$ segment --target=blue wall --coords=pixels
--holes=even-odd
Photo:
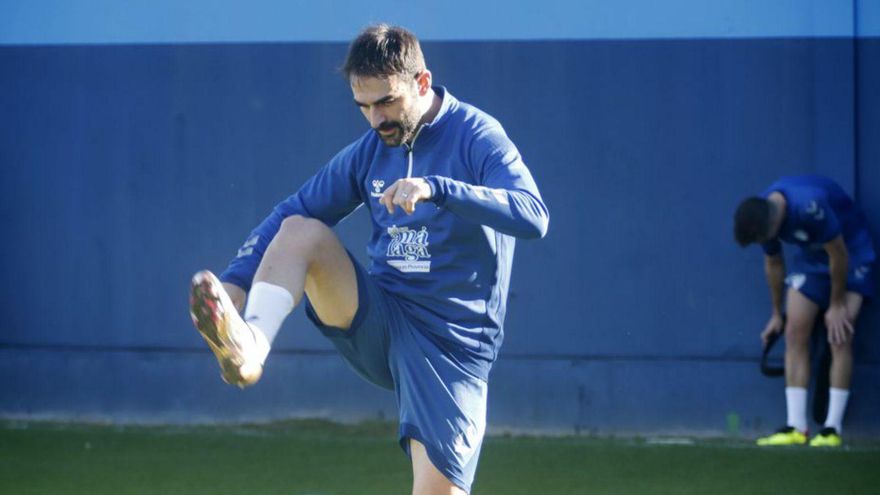
[[[0,8],[0,44],[77,44],[218,42],[347,41],[367,23],[382,21],[411,27],[423,40],[676,39],[791,37],[852,37],[856,12],[861,36],[876,36],[880,31],[878,6],[874,0],[669,0],[544,0],[539,3],[525,0],[446,0],[440,3],[423,0],[376,0],[366,4],[357,0],[334,0],[330,3],[307,0],[250,0],[245,8],[240,0],[127,0],[4,0]]]
[[[858,195],[880,240],[880,96],[880,39],[818,36],[798,37],[705,37],[701,39],[621,39],[429,41],[423,46],[436,81],[500,119],[530,165],[552,213],[548,239],[518,244],[504,350],[493,374],[489,421],[498,427],[591,431],[723,431],[733,413],[749,433],[777,427],[784,419],[782,383],[757,374],[758,334],[769,310],[758,249],[742,251],[731,240],[731,215],[736,203],[782,174],[815,171],[832,175]],[[212,357],[190,325],[186,303],[189,276],[200,268],[222,269],[252,226],[335,152],[366,129],[345,83],[334,72],[346,52],[343,42],[39,45],[22,38],[0,47],[0,193],[5,235],[1,260],[5,322],[0,329],[1,415],[152,421],[237,420],[322,415],[343,419],[395,417],[393,398],[353,375],[299,312],[285,324],[261,384],[244,392],[222,385]],[[880,376],[878,309],[868,307],[857,338],[857,367],[847,422],[849,433],[880,434],[880,401],[875,384]],[[359,214],[337,229],[348,246],[362,255],[368,226]],[[833,32],[851,9],[816,25]]]

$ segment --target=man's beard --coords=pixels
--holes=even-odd
[[[418,127],[418,117],[414,115],[408,115],[404,114],[400,121],[386,121],[374,130],[387,146],[395,147],[412,140]],[[393,133],[383,135],[380,131],[392,130],[391,129],[397,130]]]

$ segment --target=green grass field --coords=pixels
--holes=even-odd
[[[201,494],[370,495],[409,494],[411,477],[408,460],[397,446],[393,425],[381,424],[343,426],[314,421],[300,421],[262,426],[196,427],[123,427],[0,422],[0,494]],[[488,437],[473,492],[477,495],[551,494],[752,494],[880,494],[880,444],[863,442],[834,452],[806,448],[758,449],[745,440],[721,439],[695,439],[692,445],[659,445],[639,438],[543,437]]]

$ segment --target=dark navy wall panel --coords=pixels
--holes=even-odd
[[[4,340],[14,342],[101,345],[178,345],[189,341],[178,330],[187,321],[185,297],[189,275],[200,266],[220,269],[255,224],[341,146],[363,131],[344,82],[333,73],[345,51],[343,46],[293,46],[28,48],[2,50],[4,125],[2,143],[4,167],[3,210],[16,241],[5,244],[4,270],[18,285],[4,287],[18,299]],[[54,285],[65,297],[46,297],[45,287]],[[21,260],[35,260],[35,267]]]
[[[744,41],[515,43],[493,45],[484,50],[466,44],[450,58],[435,57],[434,68],[463,98],[478,102],[502,121],[532,166],[551,211],[551,228],[546,242],[519,243],[506,351],[521,353],[619,353],[673,356],[688,355],[745,355],[756,344],[752,329],[763,324],[769,307],[757,248],[742,252],[732,240],[732,211],[741,198],[758,192],[780,174],[840,169],[842,177],[852,176],[852,162],[825,163],[817,155],[815,141],[825,142],[830,156],[837,138],[814,122],[818,107],[815,91],[816,73],[848,74],[849,40],[825,41],[793,40]],[[851,113],[852,95],[829,92],[821,104],[835,113]],[[529,304],[550,293],[557,311],[533,311]],[[851,138],[841,154],[851,156]]]
[[[552,214],[548,238],[517,245],[506,339],[496,374],[492,413],[503,424],[527,427],[643,429],[674,428],[722,429],[730,412],[766,426],[779,420],[782,385],[757,375],[758,333],[770,310],[758,249],[741,250],[732,242],[731,217],[737,202],[783,174],[821,170],[856,188],[870,215],[880,219],[880,208],[864,202],[879,183],[864,161],[878,150],[869,137],[852,140],[854,93],[861,97],[859,125],[876,123],[878,103],[863,95],[876,67],[854,82],[852,39],[749,39],[745,40],[514,42],[428,42],[424,48],[437,82],[499,118],[529,163]],[[188,278],[199,268],[221,270],[254,225],[318,167],[367,128],[346,85],[334,72],[345,54],[344,43],[220,45],[0,47],[0,176],[4,323],[0,328],[0,346],[24,366],[5,366],[16,385],[0,384],[0,414],[70,413],[115,418],[243,417],[244,410],[225,410],[234,395],[218,381],[211,357],[190,324],[186,304]],[[317,383],[322,375],[351,384],[350,373],[299,311],[285,325],[267,369],[267,382],[250,391],[252,417],[275,417],[321,411],[345,417],[387,415],[387,397],[368,385],[344,385],[351,397],[361,397],[369,407],[339,406],[338,389]],[[878,366],[877,334],[860,332],[853,411],[854,431],[877,431],[878,398],[870,394]],[[350,250],[363,257],[368,225],[358,213],[337,229]],[[139,393],[107,398],[118,377],[90,378],[113,370],[134,380]],[[655,397],[659,408],[646,412],[637,398]],[[273,403],[274,392],[288,386],[293,397]],[[322,373],[303,373],[299,368],[318,359]],[[525,392],[515,385],[532,375],[539,377]],[[676,405],[662,406],[666,391],[677,394]],[[859,60],[877,45],[860,41]],[[687,403],[701,404],[688,419]],[[749,390],[774,390],[754,397]]]
[[[857,110],[856,114],[857,128],[857,155],[858,199],[865,211],[876,249],[880,250],[880,90],[880,37],[859,39],[856,48],[857,64]],[[860,325],[861,338],[864,345],[857,348],[857,357],[863,360],[872,360],[876,362],[880,353],[880,303],[875,299],[868,308]],[[875,266],[874,275],[875,285],[880,287],[880,268]],[[877,389],[875,381],[872,386]]]
[[[393,395],[378,387],[367,385],[344,365],[340,357],[331,353],[281,354],[273,357],[259,386],[243,390],[226,385],[220,378],[215,359],[210,353],[150,352],[123,349],[98,353],[59,349],[42,349],[25,352],[0,348],[0,371],[6,377],[14,377],[27,370],[27,380],[6,380],[0,391],[3,417],[112,422],[168,423],[237,422],[277,420],[295,417],[327,417],[347,421],[396,418],[396,406]]]
[[[1,417],[112,422],[177,423],[265,421],[301,417],[326,417],[344,421],[397,418],[393,394],[365,383],[333,353],[283,353],[272,356],[260,385],[242,390],[223,384],[211,354],[161,351],[119,350],[100,353],[61,349],[17,350],[0,348],[0,373],[9,379],[0,388]],[[493,373],[488,412],[491,430],[595,433],[683,433],[755,435],[777,427],[786,420],[781,379],[757,379],[755,362],[697,360],[688,362],[619,358],[572,360],[507,358],[498,363]],[[880,376],[877,366],[860,369],[858,386],[849,403],[846,434],[877,436],[877,397],[872,392]]]

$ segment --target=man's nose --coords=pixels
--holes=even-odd
[[[386,121],[386,120],[383,114],[379,109],[374,107],[370,111],[370,123],[372,128],[377,128]]]

